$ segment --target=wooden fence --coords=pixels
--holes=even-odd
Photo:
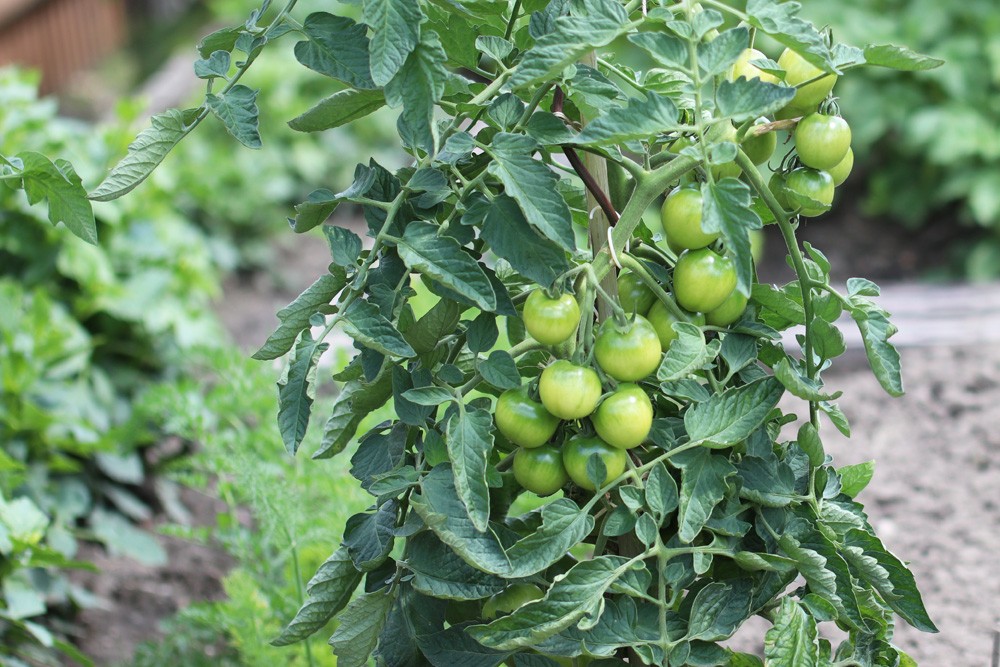
[[[119,47],[126,37],[126,12],[123,0],[0,0],[0,66],[14,64],[40,70],[43,76],[41,85],[43,92],[51,92],[64,86],[77,71],[90,66]]]

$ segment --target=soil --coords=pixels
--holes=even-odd
[[[994,575],[1000,551],[1000,343],[983,347],[957,346],[914,347],[901,350],[908,394],[895,400],[883,393],[855,351],[852,360],[827,374],[828,387],[845,391],[840,404],[850,419],[855,439],[845,440],[831,428],[823,428],[827,449],[840,465],[875,459],[878,465],[874,481],[861,497],[884,544],[911,565],[930,613],[942,632],[937,635],[922,634],[899,622],[897,642],[924,666],[989,664],[993,628],[1000,617],[1000,579]],[[130,561],[87,553],[103,571],[87,582],[109,603],[107,608],[84,612],[79,619],[86,635],[82,647],[102,665],[128,658],[138,642],[157,636],[160,621],[191,601],[221,596],[219,581],[230,564],[223,552],[169,538],[161,538],[170,554],[170,566],[147,569]],[[943,232],[930,229],[917,236],[901,229],[879,227],[880,244],[871,244],[871,225],[851,215],[836,220],[810,223],[802,235],[827,253],[837,270],[837,279],[860,275],[876,279],[914,277],[933,263]],[[276,266],[291,267],[279,276],[253,275],[230,279],[218,311],[237,342],[248,351],[259,346],[277,323],[274,314],[324,271],[329,256],[320,236],[308,235],[279,250]],[[769,228],[768,251],[760,272],[761,280],[783,282],[791,278],[778,239]],[[203,500],[192,507],[196,522],[212,523],[214,508]],[[763,632],[767,624],[751,624],[750,630]]]

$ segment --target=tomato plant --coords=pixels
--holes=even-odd
[[[908,569],[881,543],[856,497],[863,486],[832,464],[823,448],[823,429],[850,430],[822,374],[845,349],[838,317],[845,312],[858,323],[872,369],[885,391],[898,396],[903,389],[888,316],[876,303],[877,286],[856,278],[844,292],[830,281],[830,262],[818,249],[797,241],[798,219],[832,203],[834,178],[788,157],[769,185],[743,145],[828,106],[836,78],[863,64],[918,71],[936,63],[902,47],[838,45],[798,14],[799,3],[753,0],[733,9],[723,2],[652,3],[610,0],[491,3],[373,0],[362,3],[359,21],[322,12],[290,20],[293,0],[265,25],[258,12],[244,25],[219,31],[204,40],[197,72],[209,81],[203,107],[161,115],[91,197],[111,199],[135,187],[175,142],[213,114],[245,145],[258,145],[256,96],[240,79],[269,42],[294,33],[301,64],[337,81],[336,91],[290,123],[294,129],[320,133],[386,106],[397,111],[400,142],[410,162],[393,172],[373,161],[357,166],[353,183],[317,189],[294,212],[295,232],[320,228],[332,253],[329,269],[287,309],[255,358],[289,362],[279,382],[279,423],[286,448],[295,455],[311,420],[320,362],[337,327],[352,337],[358,354],[334,379],[341,387],[314,458],[333,457],[357,441],[350,468],[373,497],[371,508],[350,519],[342,541],[311,582],[300,612],[274,642],[292,644],[339,617],[330,643],[340,666],[382,665],[529,664],[606,659],[629,665],[760,665],[759,659],[721,644],[755,614],[770,624],[762,643],[768,666],[893,665],[908,658],[892,641],[895,614],[921,630],[935,631]],[[701,201],[683,217],[711,238],[711,246],[668,253],[641,220],[658,198],[684,185]],[[768,221],[779,227],[792,272],[785,286],[755,284],[751,237]],[[449,605],[486,599],[529,581],[544,595],[502,617],[450,624],[445,617]],[[536,379],[542,406],[563,423],[535,431],[513,411],[515,391]],[[642,296],[615,276],[625,269],[651,292],[670,325],[670,337],[639,314]],[[341,205],[359,207],[371,245],[330,215]],[[776,61],[748,50],[765,34],[789,48]],[[357,438],[362,419],[388,402],[396,415]],[[493,423],[516,442],[544,444],[504,456]],[[559,496],[525,513],[519,488]],[[780,400],[785,393],[803,401],[803,430],[786,432],[798,417]],[[837,648],[819,630],[834,622],[844,631]],[[414,285],[426,290],[433,305],[416,309]],[[643,54],[638,61],[617,56],[625,44]],[[711,327],[684,311],[706,313]]]

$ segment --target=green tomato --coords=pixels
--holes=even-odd
[[[623,449],[630,449],[639,445],[645,440],[652,426],[653,414],[653,406],[645,391],[636,384],[623,383],[599,405],[591,420],[600,438],[610,445]]]
[[[547,496],[559,490],[568,480],[560,450],[551,445],[544,445],[539,447],[531,449],[521,448],[514,453],[513,468],[514,478],[525,489],[539,496]]]
[[[759,135],[747,134],[741,145],[741,148],[755,165],[759,165],[766,162],[770,159],[777,147],[777,133],[772,131]],[[766,118],[760,118],[754,125],[766,124],[768,122]]]
[[[586,490],[593,491],[597,488],[587,475],[587,465],[592,456],[597,455],[604,464],[606,471],[606,477],[601,481],[601,485],[620,476],[625,470],[627,459],[626,450],[614,447],[597,437],[588,437],[578,436],[568,441],[563,448],[563,463],[570,478],[576,485]]]
[[[535,584],[511,584],[503,591],[489,598],[484,604],[482,613],[484,619],[494,619],[500,614],[509,614],[528,602],[544,598],[544,592]]]
[[[737,279],[735,267],[732,260],[727,256],[722,256],[707,248],[696,250],[688,250],[680,256],[674,269],[673,277],[675,297],[680,306],[692,312],[708,312],[722,305],[736,287]]]
[[[561,419],[571,420],[583,418],[591,414],[596,407],[602,393],[600,378],[592,368],[577,366],[566,360],[558,360],[543,370],[539,380],[539,393],[543,405],[550,413]]]
[[[679,321],[662,302],[657,301],[646,315],[648,321],[653,325],[661,344],[662,349],[666,351],[672,342],[678,338],[678,333],[671,327],[674,323]],[[705,321],[704,316],[700,314],[695,314],[691,316],[691,322],[698,326],[704,325]]]
[[[737,143],[738,132],[731,122],[725,121],[711,127],[705,137],[712,143],[728,142]],[[742,174],[742,170],[735,161],[732,161],[724,163],[710,166],[710,170],[715,180],[720,180],[726,178],[737,178]]]
[[[757,78],[765,82],[778,85],[782,81],[775,75],[764,71],[751,63],[752,60],[766,60],[768,56],[756,49],[748,48],[743,51],[730,71],[729,75],[729,79],[734,81],[741,76],[749,80]]]
[[[848,148],[847,155],[835,166],[827,171],[833,180],[835,186],[839,186],[845,182],[849,176],[854,166],[854,154],[852,149]]]
[[[594,355],[598,364],[608,375],[617,380],[627,382],[638,380],[646,377],[657,369],[662,357],[662,350],[655,330],[649,322],[642,316],[637,315],[626,329],[621,330],[613,320],[607,320],[600,327],[594,347]]]
[[[850,127],[842,117],[813,112],[800,120],[794,131],[794,141],[799,158],[804,165],[820,170],[828,170],[838,165],[846,156],[850,148],[852,135]]]
[[[661,222],[667,238],[672,245],[684,249],[694,249],[704,247],[714,242],[719,237],[719,233],[707,233],[701,229],[703,201],[701,191],[696,188],[681,188],[673,191],[665,199],[661,209]]]
[[[798,213],[805,217],[815,217],[827,211],[832,203],[835,188],[833,179],[827,172],[806,167],[800,167],[789,173],[785,180],[786,198],[793,209],[798,209]],[[796,196],[806,198],[805,202],[798,200]]]
[[[494,416],[498,430],[514,444],[528,448],[538,447],[549,441],[554,434],[560,422],[558,418],[549,413],[542,404],[531,399],[526,386],[504,391],[497,400]]]
[[[549,298],[542,289],[536,289],[529,295],[524,307],[523,319],[527,332],[539,342],[548,345],[557,345],[569,339],[577,330],[581,316],[580,308],[572,295],[564,294],[555,299]]]
[[[629,314],[636,313],[645,314],[656,299],[652,291],[637,275],[629,271],[625,271],[618,275],[617,281],[619,298],[619,302],[625,312]]]
[[[725,327],[739,320],[746,309],[748,302],[748,297],[741,294],[738,290],[734,290],[722,305],[711,311],[705,314],[705,321],[710,325],[720,327]]]
[[[777,61],[779,66],[785,71],[785,82],[792,87],[812,79],[823,74],[823,71],[810,63],[793,50],[786,48]],[[815,108],[831,91],[837,80],[837,74],[828,74],[814,82],[797,89],[795,96],[789,106],[799,109]]]

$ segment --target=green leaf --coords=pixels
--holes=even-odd
[[[800,427],[797,437],[798,446],[808,455],[812,467],[817,468],[825,462],[825,453],[821,438],[818,429],[810,422],[806,422]]]
[[[706,344],[704,334],[699,326],[686,322],[677,322],[672,326],[679,336],[670,345],[657,371],[657,377],[661,382],[666,383],[682,380],[703,367],[714,358],[713,349]]]
[[[559,179],[548,166],[531,156],[539,147],[534,140],[524,135],[499,133],[494,136],[488,151],[495,159],[489,166],[489,172],[500,179],[504,186],[506,194],[517,202],[527,221],[544,236],[571,252],[576,249],[569,207],[558,191],[556,185]]]
[[[669,459],[672,465],[680,468],[682,476],[680,491],[678,521],[678,538],[688,544],[697,536],[711,516],[713,510],[724,497],[728,486],[726,479],[737,472],[726,457],[714,454],[710,449],[697,448],[692,450],[679,453]]]
[[[460,409],[449,420],[446,431],[446,442],[454,476],[456,490],[467,510],[469,518],[476,529],[482,532],[487,531],[490,507],[489,487],[487,481],[488,460],[493,446],[493,424],[492,415],[485,410],[471,409]]]
[[[413,325],[406,330],[403,334],[407,341],[419,355],[427,354],[436,348],[439,341],[446,335],[454,331],[460,320],[462,308],[456,302],[449,299],[440,299]]]
[[[852,529],[846,532],[844,556],[860,575],[866,581],[876,589],[885,602],[897,613],[915,628],[924,632],[938,632],[937,628],[929,616],[925,608],[913,576],[902,561],[888,551],[877,537],[862,529]]]
[[[303,233],[323,224],[343,201],[348,201],[366,194],[375,187],[378,174],[378,170],[359,163],[355,168],[354,179],[351,185],[344,191],[336,194],[325,188],[316,190],[310,193],[306,201],[295,206],[296,216],[290,223],[293,230],[297,233]]]
[[[627,107],[613,107],[586,125],[582,132],[575,138],[574,143],[585,145],[607,145],[642,139],[679,129],[679,112],[676,105],[667,97],[649,91],[645,99],[632,99]]]
[[[738,124],[762,116],[770,116],[785,106],[795,97],[795,87],[778,85],[762,81],[758,78],[747,80],[741,77],[735,81],[721,81],[716,92],[716,107],[720,117],[730,119]]]
[[[737,465],[737,469],[742,481],[740,496],[762,506],[769,507],[785,507],[795,501],[796,494],[795,487],[795,475],[786,462],[775,462],[752,456],[746,456]]]
[[[763,307],[775,313],[785,321],[784,329],[791,324],[805,324],[805,315],[801,303],[790,297],[786,292],[764,284],[757,283],[753,285],[751,292],[752,299]]]
[[[303,31],[308,39],[297,43],[294,49],[296,59],[303,65],[319,73],[343,82],[355,88],[372,89],[376,87],[370,72],[369,59],[369,44],[365,26],[345,17],[337,16],[324,12],[316,12],[307,16],[303,24]]]
[[[834,63],[832,54],[822,34],[810,23],[797,16],[802,4],[798,2],[780,2],[776,0],[748,0],[746,7],[749,23],[771,36],[780,43],[797,52],[812,64],[826,71],[831,71]]]
[[[510,650],[533,645],[581,621],[589,628],[596,624],[604,606],[604,593],[625,571],[634,566],[632,562],[620,556],[600,556],[591,560],[577,563],[565,575],[554,582],[544,599],[527,603],[508,616],[498,619],[487,625],[476,625],[468,628],[468,633],[479,642],[489,647],[505,650]]]
[[[409,431],[405,423],[397,422],[388,432],[378,429],[371,431],[361,438],[358,448],[351,458],[351,474],[360,481],[363,488],[369,490],[376,479],[399,469],[404,464],[406,443]]]
[[[837,472],[841,479],[841,491],[846,495],[854,499],[860,492],[866,488],[872,479],[875,471],[875,461],[868,461],[860,463],[844,466],[838,469]]]
[[[497,61],[502,61],[514,50],[514,45],[509,41],[500,37],[489,35],[482,35],[475,38],[475,46],[477,50],[482,52]]]
[[[744,26],[740,26],[722,32],[710,41],[697,44],[698,58],[698,63],[704,77],[712,77],[723,73],[732,68],[742,53],[749,45],[749,30]]]
[[[353,592],[361,581],[361,574],[354,566],[345,547],[341,545],[318,569],[306,586],[307,598],[294,617],[278,636],[269,643],[275,646],[286,646],[307,638],[326,625],[332,617],[347,605]]]
[[[349,519],[346,524],[343,542],[354,565],[359,571],[369,572],[377,568],[386,560],[393,546],[399,502],[394,499],[383,504],[376,512],[356,514]]]
[[[456,394],[446,388],[437,386],[429,386],[425,387],[419,387],[407,390],[403,395],[406,399],[418,405],[429,406],[438,406],[456,400]]]
[[[813,344],[813,352],[823,359],[831,359],[846,353],[846,345],[843,334],[836,326],[819,317],[815,317],[809,330],[810,339]]]
[[[850,296],[861,296],[876,297],[880,296],[881,291],[878,285],[871,281],[863,278],[856,278],[848,278],[846,285]]]
[[[359,380],[353,380],[345,384],[333,407],[331,415],[324,427],[324,436],[321,444],[312,457],[318,459],[331,457],[341,452],[353,438],[362,420],[373,411],[383,406],[392,395],[391,373],[383,372],[371,383],[366,383]]]
[[[213,52],[207,58],[195,61],[194,66],[194,72],[197,77],[202,79],[221,78],[227,77],[230,66],[231,59],[229,51],[225,50],[218,50]]]
[[[306,112],[288,122],[290,129],[302,132],[313,132],[336,128],[373,113],[386,104],[382,90],[355,90],[350,89],[340,91],[322,100]]]
[[[258,351],[254,353],[252,358],[259,360],[269,360],[281,357],[291,349],[300,332],[310,327],[309,320],[316,312],[329,312],[330,303],[347,283],[346,273],[339,269],[335,273],[324,274],[302,293],[290,304],[276,313],[280,324]]]
[[[204,37],[198,44],[197,48],[202,58],[207,58],[213,53],[219,50],[230,52],[234,49],[238,38],[245,32],[243,26],[236,27],[228,27],[217,30]]]
[[[541,235],[530,226],[518,206],[515,200],[505,195],[499,195],[490,204],[490,208],[483,223],[482,236],[496,255],[507,260],[518,273],[538,284],[545,286],[552,285],[557,277],[570,268],[565,252],[560,246]]]
[[[816,642],[818,633],[815,619],[808,615],[794,599],[784,596],[775,618],[773,627],[768,630],[765,636],[765,654],[766,664],[773,667],[819,667],[819,648]]]
[[[391,322],[383,316],[377,306],[367,301],[357,300],[344,311],[342,322],[344,330],[352,338],[366,347],[388,356],[413,357],[417,354]]]
[[[702,216],[702,229],[708,233],[720,233],[725,241],[728,255],[733,258],[737,274],[737,288],[743,295],[750,295],[754,282],[753,263],[749,235],[749,230],[762,228],[762,222],[751,207],[751,193],[748,185],[734,178],[726,178],[714,183],[703,183],[702,188],[703,207]]]
[[[256,99],[259,92],[241,84],[238,84],[222,95],[216,95],[210,92],[206,97],[206,104],[216,117],[221,120],[230,134],[246,147],[253,149],[259,149],[262,145],[258,129],[259,115]]]
[[[781,550],[796,563],[796,567],[809,585],[810,592],[817,594],[833,604],[838,612],[838,619],[855,628],[863,627],[863,622],[859,608],[849,567],[832,543],[818,531],[810,530],[800,541],[788,533],[782,534],[778,542]]]
[[[376,646],[378,638],[392,604],[394,595],[390,595],[388,587],[366,594],[352,601],[338,617],[339,622],[336,630],[329,641],[337,658],[337,667],[365,667]]]
[[[173,108],[163,113],[152,116],[151,127],[143,130],[129,146],[126,156],[111,170],[98,187],[89,194],[89,198],[96,201],[108,201],[116,199],[128,193],[143,181],[159,165],[169,152],[191,130],[187,123],[191,123],[198,110],[181,111]]]
[[[647,51],[659,64],[668,69],[688,73],[689,50],[686,42],[678,38],[663,32],[643,32],[629,35],[628,40]]]
[[[898,352],[888,339],[897,332],[897,328],[888,320],[888,313],[863,299],[852,298],[851,314],[861,332],[868,361],[877,379],[884,390],[892,396],[902,396],[904,392],[901,375],[900,360]]]
[[[501,350],[495,350],[489,355],[488,359],[478,364],[478,369],[484,380],[500,390],[518,388],[521,384],[521,377],[515,362],[508,352]]]
[[[844,392],[838,390],[832,394],[827,394],[822,391],[822,386],[819,382],[805,378],[786,356],[774,366],[774,375],[789,392],[799,398],[809,401],[826,401],[838,399]]]
[[[334,264],[341,267],[352,267],[358,265],[363,246],[361,239],[353,232],[348,229],[334,225],[327,225],[322,228],[331,252],[331,258]]]
[[[721,394],[715,394],[707,401],[692,405],[684,415],[684,425],[692,441],[703,442],[707,447],[721,448],[731,446],[745,439],[763,423],[768,414],[776,405],[784,390],[780,382],[773,378],[766,378],[742,386],[731,388]]]
[[[279,405],[278,424],[286,450],[294,456],[306,433],[314,399],[317,364],[321,355],[329,348],[329,344],[319,341],[314,341],[310,332],[307,328],[300,333],[297,345],[289,356],[288,364],[278,383]]]
[[[946,61],[915,52],[906,47],[889,44],[882,45],[869,45],[864,48],[864,56],[866,64],[904,71],[920,71],[933,69],[942,66]]]
[[[34,205],[45,199],[48,206],[48,218],[54,227],[62,222],[75,236],[95,246],[98,241],[96,223],[90,201],[79,177],[70,163],[64,160],[57,160],[53,162],[38,152],[24,152],[17,155],[22,164],[19,176],[29,204]]]
[[[414,575],[411,583],[415,589],[424,594],[439,598],[462,600],[478,600],[503,591],[507,584],[505,580],[472,567],[445,545],[431,531],[425,531],[411,538],[408,543],[408,554],[406,565]]]
[[[687,640],[719,641],[731,637],[750,613],[751,595],[752,590],[748,579],[739,579],[732,582],[712,582],[696,593],[691,609]]]
[[[524,54],[511,80],[512,86],[516,88],[525,87],[541,81],[558,77],[563,69],[581,59],[584,55],[598,47],[607,45],[624,32],[628,17],[623,7],[614,0],[582,0],[578,5],[579,11],[571,16],[560,16],[552,22],[551,31],[536,40],[535,44]]]
[[[449,236],[438,236],[438,226],[417,220],[407,226],[403,238],[398,246],[399,255],[411,271],[422,273],[474,302],[482,310],[491,311],[497,307],[497,300],[491,283],[481,267],[471,255],[463,250],[456,240]]]
[[[418,0],[364,0],[364,21],[372,28],[373,34],[370,47],[371,55],[371,78],[379,86],[385,86],[400,72],[407,59],[415,49],[421,37],[420,26],[424,17]],[[446,57],[442,51],[442,64]]]
[[[595,523],[593,517],[588,513],[583,511],[571,500],[563,498],[544,505],[541,510],[542,526],[507,548],[507,554],[512,566],[509,577],[525,577],[530,576],[556,562],[593,531]]]
[[[676,482],[663,463],[659,462],[651,469],[645,487],[645,503],[658,522],[662,524],[663,520],[678,507],[678,491]]]
[[[434,106],[444,95],[448,72],[444,65],[446,55],[437,33],[427,30],[420,37],[420,41],[408,56],[396,75],[385,86],[385,96],[387,104],[392,107],[403,107],[401,119],[415,135],[417,146],[429,154],[435,153],[436,139],[434,129]],[[393,2],[396,0],[375,0],[379,2]]]

